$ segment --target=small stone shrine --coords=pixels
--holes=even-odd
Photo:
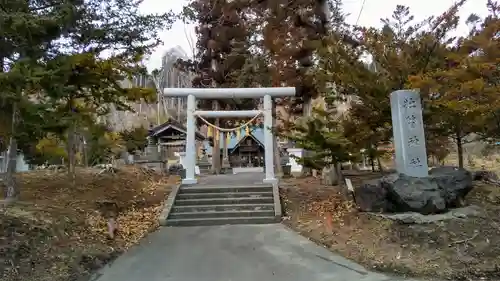
[[[363,211],[378,212],[417,212],[425,215],[445,212],[450,208],[461,207],[465,196],[472,190],[472,175],[469,171],[455,167],[440,167],[428,170],[421,102],[419,92],[407,90],[400,90],[392,93],[390,97],[397,173],[374,180],[365,182],[354,190],[354,197],[359,209]]]

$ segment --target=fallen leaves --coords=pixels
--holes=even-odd
[[[359,212],[349,203],[344,201],[337,186],[322,186],[318,180],[313,178],[287,179],[286,186],[279,191],[287,219],[282,222],[312,240],[340,254],[376,270],[421,277],[434,277],[453,280],[500,280],[500,235],[498,231],[500,223],[500,207],[497,201],[491,200],[492,194],[498,193],[498,187],[478,183],[476,189],[466,198],[470,203],[481,207],[486,212],[484,217],[441,222],[436,224],[414,225],[401,225],[389,220]],[[349,176],[355,187],[363,180],[373,178],[375,174]]]
[[[143,237],[158,226],[158,217],[161,211],[163,202],[170,190],[170,186],[179,182],[177,177],[163,177],[139,167],[126,167],[112,173],[103,173],[98,169],[78,169],[74,185],[69,184],[67,174],[63,172],[40,170],[17,175],[21,191],[20,201],[9,207],[1,210],[0,219],[0,279],[7,281],[42,281],[46,280],[65,281],[77,277],[85,276],[136,243]],[[113,240],[108,239],[107,219],[101,207],[103,201],[117,206],[116,218],[119,229]]]
[[[289,180],[288,184],[291,184],[292,180],[296,182],[296,187],[281,193],[282,200],[286,203],[290,203],[294,204],[293,199],[300,197],[301,199],[301,203],[298,207],[299,213],[308,217],[312,215],[321,220],[322,224],[329,229],[333,229],[333,223],[335,222],[343,224],[344,219],[354,211],[353,207],[351,202],[346,202],[335,187],[324,187],[317,178],[306,178],[302,179]],[[288,198],[289,195],[295,198]]]

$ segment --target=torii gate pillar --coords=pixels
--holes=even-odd
[[[197,116],[206,117],[253,117],[259,113],[263,113],[264,119],[265,172],[264,183],[269,183],[276,184],[277,180],[274,173],[274,145],[272,127],[273,129],[273,119],[272,112],[273,102],[272,98],[277,97],[295,96],[295,88],[291,87],[274,87],[272,88],[165,88],[163,95],[169,97],[187,97],[187,117],[186,128],[187,132],[186,141],[186,177],[182,180],[182,184],[196,184],[197,180],[195,177],[196,153],[195,141],[196,122]],[[197,111],[196,98],[201,99],[230,99],[253,98],[263,98],[263,111],[254,110],[242,111]]]

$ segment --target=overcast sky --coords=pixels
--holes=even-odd
[[[366,0],[363,8],[361,12],[363,0],[344,0],[344,11],[349,14],[348,22],[354,24],[359,17],[358,25],[371,26],[380,26],[380,18],[390,17],[394,9],[398,4],[410,7],[410,11],[413,13],[418,21],[432,15],[440,14],[453,4],[456,0]],[[161,37],[165,44],[156,50],[147,63],[148,69],[158,68],[161,64],[161,57],[164,52],[172,47],[179,46],[190,55],[192,54],[190,41],[195,40],[193,26],[178,22],[169,30],[165,30]],[[179,13],[187,0],[145,0],[141,7],[142,13],[158,13],[172,10]],[[457,31],[460,33],[466,33],[468,29],[464,22],[468,15],[472,13],[483,15],[487,13],[485,4],[487,0],[468,0],[467,4],[461,11],[462,23]]]

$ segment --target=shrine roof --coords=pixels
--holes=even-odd
[[[242,137],[240,139],[236,144],[236,145],[230,148],[228,146],[228,150],[233,150],[233,151],[240,146],[243,142],[245,140],[250,137],[251,138],[255,140],[259,146],[264,147],[264,146],[263,142],[258,139],[254,136],[255,135],[251,133],[247,135],[245,135]]]
[[[250,135],[258,142],[263,146],[264,142],[264,129],[257,126],[251,129],[250,130]],[[245,128],[241,128],[240,135],[240,139],[238,139],[238,137],[234,135],[231,136],[228,145],[228,150],[231,150],[235,148],[239,143],[242,140],[247,136]],[[208,140],[203,143],[205,149],[208,154],[212,154],[212,149],[214,149],[210,146]],[[220,146],[222,150],[223,144],[223,137],[221,132],[220,137]]]
[[[162,124],[149,129],[148,132],[148,136],[155,137],[161,137],[163,133],[170,129],[172,129],[176,131],[180,134],[186,134],[186,127],[181,123],[175,120],[172,119]],[[197,131],[196,134],[196,140],[201,140],[199,141],[205,140],[205,138],[201,133]]]

